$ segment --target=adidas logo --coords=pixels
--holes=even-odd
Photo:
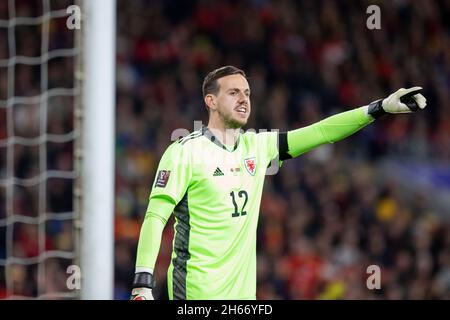
[[[224,176],[224,173],[219,169],[221,168],[217,167],[213,174],[213,176]]]

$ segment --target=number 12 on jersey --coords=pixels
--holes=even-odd
[[[239,213],[239,208],[237,203],[236,200],[235,192],[233,190],[230,194],[234,207],[234,213],[232,213],[232,217],[244,216],[248,213],[245,211],[245,207],[247,203],[248,199],[248,194],[245,190],[241,190],[237,192],[238,199],[239,198],[244,198],[244,200],[238,202],[244,203],[242,205],[241,211]]]

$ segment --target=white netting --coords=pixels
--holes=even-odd
[[[73,196],[74,180],[78,177],[73,160],[74,141],[77,135],[74,126],[75,99],[80,91],[74,80],[75,61],[80,51],[75,38],[77,30],[70,30],[66,27],[67,9],[75,1],[41,0],[31,1],[9,0],[0,3],[0,294],[0,298],[76,298],[79,292],[68,288],[66,282],[69,276],[66,272],[68,266],[76,263],[77,249],[75,242],[74,223],[77,217],[74,211]]]

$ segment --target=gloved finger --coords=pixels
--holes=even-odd
[[[404,91],[406,90],[405,88],[401,88],[399,89],[391,95],[396,95],[398,98],[398,96],[402,96]]]
[[[423,109],[426,107],[426,98],[421,94],[417,94],[413,96],[417,103],[420,108]]]
[[[409,89],[404,89],[404,91],[402,91],[402,98],[407,97],[409,97],[414,96],[414,95],[419,93],[422,89],[422,87],[416,86],[417,87],[407,88]]]
[[[414,112],[421,108],[417,102],[414,97],[416,95],[420,92],[421,88],[422,87],[414,87],[412,88],[406,89],[403,94],[400,98],[400,102],[405,105],[408,109]]]

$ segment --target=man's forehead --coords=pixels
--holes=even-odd
[[[249,85],[247,79],[241,75],[239,74],[235,74],[233,75],[229,75],[218,79],[218,82],[221,88],[222,89],[226,90],[232,88],[237,88],[242,90],[246,90],[249,89]]]

